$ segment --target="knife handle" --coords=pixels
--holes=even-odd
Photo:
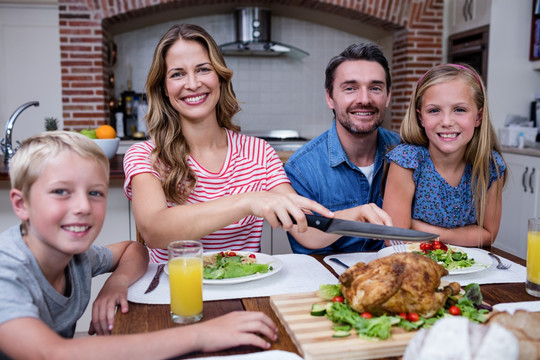
[[[322,216],[307,214],[305,214],[307,222],[309,227],[312,227],[320,230],[324,232],[327,230],[331,223],[333,219],[324,217]],[[292,219],[293,224],[296,224],[296,220],[291,216],[291,221]]]

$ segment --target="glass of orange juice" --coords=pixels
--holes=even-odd
[[[168,267],[170,287],[171,311],[172,320],[176,323],[187,324],[199,321],[203,315],[202,285],[203,277],[203,247],[201,242],[189,240],[171,242],[168,247]]]
[[[532,218],[528,220],[528,234],[527,257],[527,268],[526,291],[531,295],[538,297],[540,297],[540,218]]]

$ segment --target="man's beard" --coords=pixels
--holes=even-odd
[[[384,120],[384,112],[382,113],[379,112],[376,120],[370,128],[366,129],[358,127],[351,119],[347,112],[347,117],[344,118],[336,115],[337,120],[338,120],[342,127],[350,133],[354,135],[365,135],[370,134],[376,131],[382,124]]]

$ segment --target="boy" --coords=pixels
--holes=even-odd
[[[103,247],[92,244],[102,228],[105,215],[109,173],[108,159],[95,143],[78,133],[58,131],[44,133],[25,140],[13,158],[10,167],[11,188],[10,199],[15,213],[22,221],[21,225],[14,226],[0,234],[0,359],[3,353],[12,358],[166,358],[193,351],[212,351],[243,344],[269,348],[269,343],[255,332],[275,340],[276,327],[265,314],[250,312],[233,313],[210,321],[186,327],[179,327],[154,333],[112,337],[104,336],[72,339],[76,322],[83,313],[89,301],[91,277],[113,270],[94,304],[90,334],[107,335],[112,331],[116,306],[120,306],[123,313],[128,311],[127,288],[146,272],[149,256],[145,247],[136,242],[126,241]]]

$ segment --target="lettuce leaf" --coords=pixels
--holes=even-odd
[[[321,298],[325,300],[331,301],[334,297],[335,296],[340,296],[342,295],[341,290],[341,284],[339,283],[337,284],[321,284],[317,292],[317,295]]]
[[[242,277],[252,275],[258,273],[266,273],[273,268],[269,264],[247,263],[241,263],[242,256],[229,256],[223,257],[219,256],[215,265],[205,266],[203,270],[203,279],[221,279]]]

